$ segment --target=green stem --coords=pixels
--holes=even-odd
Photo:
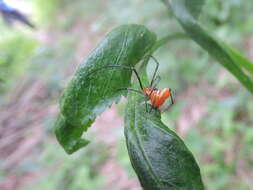
[[[231,50],[229,51],[221,45],[221,43],[199,24],[197,20],[198,12],[196,15],[195,13],[190,5],[186,6],[186,2],[189,0],[161,0],[170,11],[172,11],[179,23],[192,40],[194,40],[198,45],[204,49],[215,59],[232,74],[253,94],[253,81],[247,74],[243,72],[243,67],[247,69],[250,72],[251,65],[243,63],[245,64],[241,64],[242,58],[231,54],[232,54]]]
[[[144,57],[140,67],[140,70],[143,70],[147,66],[149,59],[149,55],[151,55],[158,49],[162,46],[166,44],[167,42],[168,44],[168,41],[179,39],[185,39],[189,38],[187,34],[183,33],[178,33],[180,32],[176,33],[170,34],[158,40],[150,51],[148,52],[146,57]]]
[[[185,39],[189,38],[187,34],[183,33],[172,33],[174,34],[170,34],[158,40],[150,51],[150,55],[151,55],[158,49],[169,41],[179,39]]]

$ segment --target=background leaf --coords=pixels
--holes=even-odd
[[[124,69],[100,69],[100,68],[111,65],[116,65],[135,66],[152,47],[156,40],[156,36],[143,26],[137,25],[124,25],[115,29],[106,36],[105,38],[79,67],[76,73],[62,95],[60,102],[61,113],[56,124],[56,134],[57,138],[60,143],[68,153],[72,153],[81,147],[87,144],[87,141],[81,139],[82,134],[93,122],[96,116],[102,112],[114,102],[119,100],[120,96],[125,92],[121,91],[117,91],[118,88],[129,87],[132,71]],[[65,130],[67,129],[68,133]]]
[[[201,12],[202,8],[205,3],[205,0],[191,0],[181,1],[181,0],[176,3],[172,5],[174,5],[173,8],[176,9],[178,10],[176,11],[181,11],[181,9],[187,9],[191,16],[192,16],[196,19],[197,19]],[[162,0],[167,3],[168,1],[166,0]],[[185,12],[182,12],[182,14],[184,14],[186,16]],[[171,3],[173,3],[172,1]]]
[[[240,52],[234,48],[230,46],[224,42],[222,43],[223,47],[224,48],[225,48],[230,55],[237,64],[239,64],[239,66],[243,68],[247,71],[253,75],[253,63],[249,60],[242,56]]]
[[[208,51],[209,54],[213,57],[229,71],[253,94],[253,83],[251,79],[244,73],[240,67],[239,68],[240,63],[237,63],[238,59],[234,59],[230,54],[223,46],[220,41],[211,36],[208,31],[201,26],[196,19],[196,15],[200,13],[201,10],[199,6],[204,4],[204,0],[197,0],[199,1],[193,0],[162,0],[172,11],[179,22],[188,35],[203,48]],[[196,13],[193,11],[199,11]]]
[[[159,110],[152,110],[151,113],[147,112],[143,103],[144,99],[143,96],[133,92],[129,92],[128,101],[125,119],[125,134],[128,151],[132,165],[142,185],[143,189],[148,190],[175,190],[186,189],[203,190],[204,188],[201,178],[200,170],[192,154],[185,145],[183,141],[171,130],[161,122],[161,114]],[[148,110],[150,109],[150,105],[148,105]]]

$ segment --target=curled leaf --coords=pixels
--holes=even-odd
[[[123,91],[119,91],[116,89],[129,87],[131,78],[132,71],[127,69],[109,68],[104,67],[113,65],[122,66],[135,66],[152,47],[156,40],[156,36],[145,27],[140,25],[132,25],[124,25],[112,30],[79,67],[74,76],[64,91],[60,101],[60,109],[61,113],[56,124],[56,137],[67,153],[72,153],[87,144],[87,140],[81,139],[82,135],[94,121],[97,115],[101,113],[114,102],[119,100],[121,95],[126,93]]]

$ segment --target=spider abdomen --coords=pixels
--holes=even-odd
[[[169,98],[171,94],[171,90],[170,88],[166,88],[162,90],[155,89],[149,88],[144,88],[143,90],[144,94],[148,96],[152,105],[154,108],[158,108],[163,105],[165,101]]]

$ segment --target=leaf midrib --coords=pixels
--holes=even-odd
[[[140,135],[138,130],[136,130],[136,114],[137,116],[136,112],[138,108],[135,107],[137,106],[135,103],[134,108],[134,116],[133,116],[135,124],[134,122],[134,128],[133,130],[137,138],[137,144],[138,144],[142,154],[144,158],[147,163],[149,169],[151,173],[153,178],[156,182],[158,184],[159,188],[162,187],[164,188],[164,186],[159,179],[159,177],[156,173],[150,161],[144,148],[143,147],[143,143],[140,137],[142,135]],[[178,188],[176,185],[172,184],[169,184],[172,186]]]
[[[124,40],[119,54],[118,57],[117,57],[114,65],[118,65],[119,62],[125,49],[125,47],[126,45],[129,32],[129,29],[127,29],[127,30],[124,34]],[[105,89],[103,93],[102,92],[102,97],[104,97],[107,92],[108,86],[110,84],[113,77],[112,78],[113,74],[114,76],[115,70],[114,68],[110,76],[110,79],[106,81],[106,88],[103,89]]]
[[[148,165],[148,167],[151,172],[153,178],[160,187],[161,185],[159,179],[152,166],[148,157],[147,156],[142,144],[142,143],[139,132],[140,131],[136,130],[136,109],[137,111],[136,107],[136,103],[134,106],[134,117],[133,115],[134,122],[134,126],[133,130],[137,138],[137,143],[140,149],[142,154]]]

